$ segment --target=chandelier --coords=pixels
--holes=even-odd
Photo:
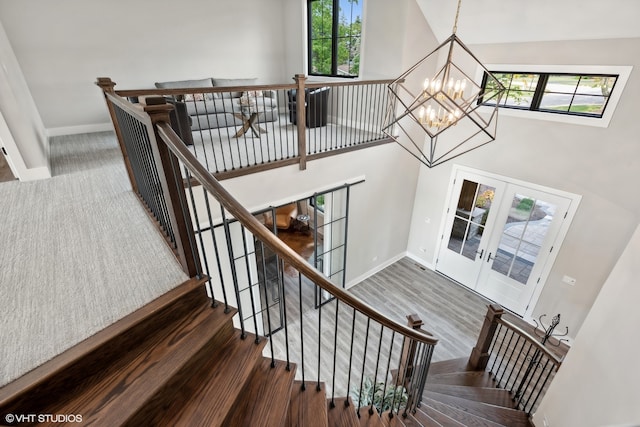
[[[505,89],[501,83],[490,73],[456,35],[461,0],[458,0],[457,10],[452,35],[440,45],[389,85],[389,104],[382,131],[429,168],[454,158],[494,140],[496,131],[498,106]]]

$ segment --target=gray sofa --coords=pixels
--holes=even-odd
[[[243,114],[246,119],[252,113],[258,113],[256,121],[261,123],[275,121],[277,117],[278,107],[276,91],[271,90],[255,91],[249,94],[241,92],[206,93],[187,94],[175,96],[171,102],[176,104],[176,110],[178,114],[178,121],[188,119],[191,131],[203,129],[211,129],[232,126],[239,126],[243,124]],[[161,82],[154,83],[157,88],[173,89],[180,88],[196,88],[246,86],[256,85],[256,79],[225,79],[205,78],[207,79]],[[185,110],[188,118],[183,117]]]

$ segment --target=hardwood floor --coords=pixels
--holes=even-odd
[[[13,174],[4,156],[1,152],[0,155],[0,183],[5,182],[12,181],[16,179]]]
[[[392,337],[391,332],[373,323],[367,329],[367,319],[362,315],[353,313],[351,308],[340,304],[336,313],[336,301],[324,305],[321,312],[314,308],[314,285],[305,280],[285,275],[285,291],[283,302],[286,312],[288,327],[273,334],[265,349],[264,356],[270,356],[272,351],[276,358],[286,360],[287,354],[294,355],[304,354],[304,361],[291,358],[298,367],[295,379],[315,382],[329,380],[335,369],[337,378],[348,379],[350,362],[359,369],[364,365],[365,376],[373,376],[377,363],[378,345],[382,345],[380,354],[389,354],[392,344],[394,348],[391,366],[397,363],[397,354],[402,342],[399,336]],[[376,309],[400,323],[406,324],[408,314],[417,314],[424,322],[423,328],[439,339],[432,360],[437,361],[469,356],[478,336],[485,315],[488,301],[433,271],[425,269],[408,258],[404,258],[350,289],[352,293]],[[332,388],[327,383],[327,395],[346,396],[350,387],[359,382],[359,378],[352,378],[350,385],[337,381]],[[352,339],[354,343],[353,359],[349,353]],[[289,349],[284,344],[288,335]],[[273,318],[277,306],[272,306]],[[367,361],[362,360],[365,353]],[[352,323],[355,331],[352,335]]]

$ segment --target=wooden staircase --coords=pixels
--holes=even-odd
[[[233,326],[234,309],[225,313],[223,305],[212,308],[203,286],[204,280],[191,279],[175,289],[8,385],[0,389],[0,421],[10,425],[180,426],[299,426],[303,427],[328,426],[530,426],[527,416],[514,408],[507,391],[496,389],[488,374],[469,370],[465,359],[432,364],[422,405],[417,412],[406,417],[371,414],[369,407],[360,408],[360,418],[350,398],[336,399],[333,406],[327,399],[324,384],[307,383],[305,387],[295,380],[296,365],[264,358],[261,353],[267,340],[248,334],[244,338]],[[30,422],[8,423],[7,414],[50,414],[82,416],[82,424],[74,417],[67,422],[41,423],[34,417]]]

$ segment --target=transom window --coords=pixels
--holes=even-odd
[[[497,80],[505,86],[506,92],[500,102],[499,107],[590,117],[602,118],[615,85],[619,76],[612,74],[580,74],[558,73],[539,73],[492,71]],[[485,93],[484,100],[478,101],[483,105],[496,105],[496,100],[491,98],[497,88],[494,81],[487,81],[486,73],[483,78],[482,89]]]
[[[357,77],[359,73],[362,20],[362,4],[364,0],[308,0],[308,33],[309,37],[308,50],[308,74],[313,75],[340,77]]]

